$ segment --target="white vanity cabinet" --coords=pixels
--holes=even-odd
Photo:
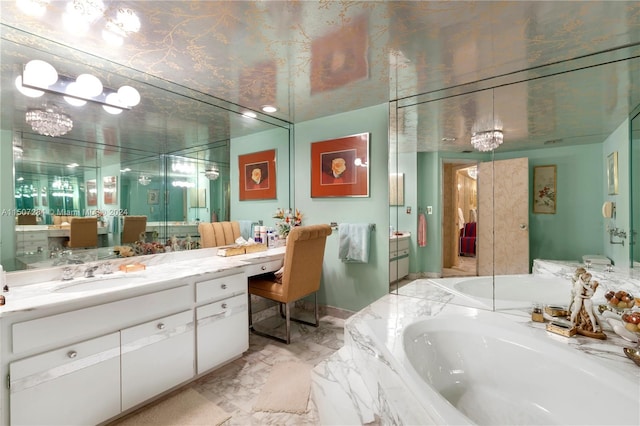
[[[121,408],[120,395],[120,336],[117,332],[13,362],[9,365],[10,379],[10,421],[12,425],[82,425],[97,424],[120,413]]]
[[[194,374],[194,330],[193,309],[178,313],[121,330],[120,334],[121,342],[122,411],[127,410],[143,402],[164,391],[191,379]]]
[[[48,249],[48,234],[46,229],[39,230],[16,232],[16,251],[19,253],[32,252],[36,252],[39,250],[37,249],[44,250]]]
[[[389,275],[390,284],[391,283],[403,278],[409,274],[410,237],[408,236],[395,236],[390,239],[390,252]]]
[[[196,307],[197,374],[201,374],[239,356],[248,349],[248,316],[247,277],[245,273],[240,273],[196,282],[196,303],[200,305]]]

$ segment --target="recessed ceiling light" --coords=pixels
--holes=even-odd
[[[267,113],[272,113],[278,111],[278,109],[274,106],[268,105],[264,105],[263,107],[262,105],[262,110]]]
[[[256,118],[257,116],[258,115],[253,112],[249,111],[246,111],[241,114],[244,116],[250,118]]]
[[[443,137],[441,140],[444,142],[452,142],[456,141],[456,138],[454,137]]]
[[[67,167],[70,168],[74,168],[79,166],[79,164],[77,163],[70,163],[72,164],[68,164]]]

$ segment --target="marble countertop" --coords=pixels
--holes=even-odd
[[[18,312],[74,302],[87,298],[108,295],[112,296],[117,292],[125,292],[174,280],[200,276],[204,274],[239,269],[254,263],[280,259],[284,257],[285,247],[280,247],[261,252],[229,257],[217,256],[217,248],[204,249],[115,259],[110,260],[113,272],[105,275],[98,268],[93,278],[84,278],[83,273],[87,267],[101,265],[105,262],[88,263],[70,266],[74,269],[74,280],[61,281],[63,267],[17,272],[7,274],[6,283],[9,287],[9,292],[5,292],[5,305],[0,307],[0,317]],[[127,273],[119,270],[119,265],[140,263],[145,265],[146,269]],[[97,282],[108,281],[114,285],[98,286],[92,288],[84,283]],[[76,285],[80,291],[73,291]]]

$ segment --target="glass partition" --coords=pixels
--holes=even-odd
[[[612,195],[607,189],[607,158],[613,151],[624,157],[629,143],[626,134],[628,111],[627,99],[612,99],[602,94],[626,92],[635,106],[640,99],[633,83],[638,81],[640,61],[632,57],[620,58],[625,52],[621,48],[617,61],[611,62],[611,52],[538,68],[535,73],[519,73],[486,80],[479,84],[461,85],[392,102],[389,169],[392,176],[404,176],[404,205],[390,199],[390,227],[418,230],[420,215],[424,212],[428,225],[427,243],[422,246],[411,236],[409,278],[392,283],[389,290],[405,295],[430,298],[442,298],[442,289],[449,285],[457,293],[456,302],[487,309],[506,309],[510,306],[530,307],[532,281],[525,279],[532,271],[535,260],[560,262],[565,265],[579,265],[584,255],[603,254],[624,269],[630,254],[637,263],[637,250],[609,244],[608,223],[602,216],[602,204],[610,199],[623,209],[630,205],[631,218],[619,211],[614,225],[620,229],[630,228],[629,220],[638,223],[638,197],[628,198],[627,188],[638,182],[638,117],[631,118],[631,161],[628,175],[626,160],[619,163],[620,191]],[[503,130],[504,142],[492,151],[479,151],[471,145],[472,134],[494,128]],[[417,278],[431,279],[433,291],[417,294],[401,286]],[[397,265],[390,265],[390,277],[401,275]],[[504,285],[505,278],[521,286],[515,290]],[[558,304],[567,304],[569,300],[555,295]],[[394,193],[397,182],[390,181],[390,193]],[[465,226],[476,221],[473,231]],[[476,304],[478,296],[487,303]],[[406,182],[417,182],[413,188]]]

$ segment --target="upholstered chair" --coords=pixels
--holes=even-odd
[[[235,221],[224,221],[222,222],[201,222],[198,226],[198,232],[200,236],[200,247],[203,248],[220,247],[218,246],[232,245],[241,234],[239,222]]]
[[[70,220],[69,235],[69,239],[66,246],[70,248],[90,248],[97,247],[98,243],[97,217],[71,217]]]
[[[289,344],[290,340],[290,320],[318,327],[319,321],[317,294],[320,286],[326,239],[332,232],[331,228],[328,224],[315,225],[294,227],[288,235],[281,281],[273,274],[266,274],[249,278],[249,318],[250,330],[256,334],[271,338]],[[253,325],[251,306],[251,294],[278,302],[280,307],[280,311],[285,320],[285,337],[274,336],[255,329]],[[290,317],[290,305],[294,302],[312,294],[314,295],[314,310],[315,322],[304,321]],[[284,313],[281,312],[284,306]]]
[[[145,233],[146,231],[147,216],[124,216],[123,228],[121,238],[121,244],[130,243],[134,243],[140,239],[140,235]]]

